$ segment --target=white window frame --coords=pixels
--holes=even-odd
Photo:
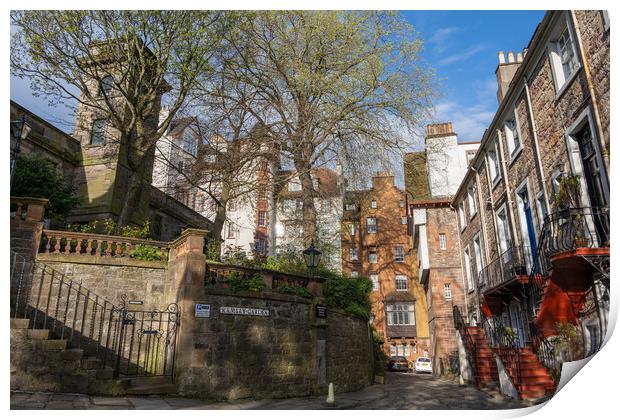
[[[415,326],[416,321],[415,316],[415,303],[411,302],[395,302],[386,305],[386,319],[388,327],[393,325],[400,326],[406,325],[407,326]],[[400,313],[401,315],[392,316],[396,313]],[[407,313],[407,317],[404,316],[404,313]],[[404,318],[408,318],[406,322]]]
[[[486,156],[489,177],[491,181],[493,188],[499,183],[502,178],[500,163],[500,156],[498,150],[498,140],[497,135],[493,140],[491,146],[487,149]]]
[[[355,229],[356,227],[354,223],[349,223],[348,226],[348,230],[350,235],[353,236],[355,235]]]
[[[498,243],[499,251],[500,255],[507,251],[511,247],[512,241],[510,234],[509,216],[506,204],[505,203],[496,210],[495,218],[496,216]],[[499,215],[503,213],[504,215],[504,223]]]
[[[353,270],[352,272],[351,270],[351,276],[352,278],[356,278],[360,276],[359,275],[358,271]]]
[[[541,231],[544,224],[545,217],[548,215],[548,210],[546,204],[544,196],[543,191],[540,191],[536,196],[536,207],[538,219],[538,226]]]
[[[472,265],[471,253],[469,245],[464,249],[464,261],[465,265],[466,277],[468,292],[470,292],[474,290],[474,288],[472,276],[472,269],[471,265]]]
[[[378,261],[378,254],[376,250],[369,250],[368,255],[368,262],[371,264],[376,264]],[[371,256],[374,256],[374,258],[371,258]]]
[[[396,274],[395,277],[395,282],[396,290],[399,291],[407,291],[408,289],[408,279],[407,275],[403,274]],[[399,281],[403,281],[404,279],[405,284],[405,288],[399,288]]]
[[[459,216],[461,227],[461,231],[465,229],[467,225],[467,218],[465,212],[464,200],[459,203]]]
[[[556,92],[556,98],[561,95],[579,71],[581,67],[581,62],[572,29],[567,15],[565,14],[557,24],[558,26],[555,30],[548,44],[548,51]],[[574,60],[574,66],[570,73],[566,73],[565,64],[561,56],[561,47],[560,43],[564,39],[568,40],[568,44],[572,50],[572,57],[571,61]]]
[[[446,234],[444,233],[439,233],[439,249],[441,250],[445,250],[447,249]]]
[[[373,209],[377,209],[377,202],[376,200],[372,200],[371,203],[371,208]]]
[[[377,218],[375,217],[367,217],[366,220],[367,229],[367,233],[372,234],[377,233]],[[369,223],[369,220],[373,220],[373,223]],[[370,229],[371,226],[373,226],[373,230]]]
[[[258,211],[258,226],[264,227],[268,223],[266,222],[267,216],[267,212],[265,211]]]
[[[372,285],[372,290],[374,291],[378,291],[379,289],[379,281],[378,274],[376,273],[371,273],[370,276],[369,275]]]
[[[452,300],[451,285],[450,283],[445,283],[444,286],[444,297],[445,301],[450,301]]]
[[[474,236],[473,240],[474,256],[475,256],[476,268],[475,278],[478,279],[480,275],[480,273],[484,267],[483,257],[482,253],[480,237],[479,233]]]
[[[358,257],[358,252],[357,248],[353,247],[351,248],[349,248],[349,260],[352,261],[358,261],[359,255]]]
[[[407,216],[401,216],[401,223],[402,225],[406,225],[407,223]]]
[[[519,120],[517,116],[517,110],[514,106],[513,111],[511,118],[507,118],[504,123],[504,135],[506,139],[506,143],[508,151],[510,163],[511,165],[514,161],[517,155],[521,152],[523,148],[522,139]],[[508,126],[511,121],[514,123],[514,128],[512,129]],[[515,133],[516,135],[516,142],[515,139]]]
[[[405,253],[404,246],[400,245],[398,245],[394,247],[394,261],[397,262],[404,262],[405,260]],[[402,252],[399,252],[397,251],[402,250]]]
[[[469,210],[469,214],[470,220],[474,218],[477,213],[476,198],[476,188],[475,183],[473,183],[468,186],[467,191],[467,197]]]

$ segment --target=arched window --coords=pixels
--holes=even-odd
[[[107,75],[100,81],[98,96],[108,96],[113,88],[113,84],[114,80],[112,76],[111,75]]]

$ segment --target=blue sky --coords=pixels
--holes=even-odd
[[[454,130],[459,136],[459,141],[479,141],[484,131],[488,126],[497,108],[495,69],[498,63],[497,51],[520,51],[526,48],[538,24],[544,16],[544,11],[405,11],[405,15],[417,31],[421,32],[425,43],[423,57],[436,72],[440,82],[442,96],[435,101],[435,113],[434,122],[452,121]]]
[[[545,11],[405,11],[405,16],[412,24],[415,30],[421,32],[425,43],[423,58],[435,70],[440,81],[441,95],[435,102],[435,122],[452,121],[454,129],[459,135],[460,141],[478,141],[492,118],[497,107],[495,70],[498,63],[497,51],[519,51],[526,47],[537,25],[542,19]],[[11,98],[22,105],[68,132],[72,131],[73,123],[66,109],[62,107],[54,109],[48,105],[45,98],[32,96],[28,81],[11,78]]]

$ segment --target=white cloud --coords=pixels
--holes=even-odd
[[[467,60],[482,51],[487,47],[483,44],[479,44],[471,47],[458,53],[451,55],[439,60],[437,63],[440,66],[451,64],[458,62],[462,62]]]
[[[444,28],[440,28],[434,32],[428,39],[428,44],[433,47],[433,51],[436,53],[441,53],[448,49],[449,45],[446,41],[454,34],[458,32],[462,31],[462,28],[454,27],[446,27]]]

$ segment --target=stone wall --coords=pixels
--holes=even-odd
[[[119,261],[119,258],[109,257],[60,255],[52,254],[38,254],[37,265],[45,264],[58,272],[69,276],[73,281],[81,282],[84,288],[115,305],[120,304],[123,299],[127,301],[143,301],[143,305],[129,305],[130,309],[140,310],[165,309],[169,303],[164,296],[166,280],[166,262],[153,261],[127,260]]]
[[[177,350],[185,356],[177,365],[176,378],[178,391],[181,395],[216,399],[265,398],[280,398],[309,395],[325,392],[328,383],[333,381],[336,392],[344,392],[363,388],[372,382],[372,344],[367,322],[328,307],[327,319],[314,319],[315,308],[312,301],[297,297],[265,292],[258,293],[244,292],[233,293],[229,291],[210,288],[200,300],[194,303],[210,304],[210,318],[200,318],[190,315],[191,321],[186,318],[182,321],[187,327],[188,321],[194,325],[188,342]],[[221,307],[254,308],[269,311],[267,316],[220,314]]]

